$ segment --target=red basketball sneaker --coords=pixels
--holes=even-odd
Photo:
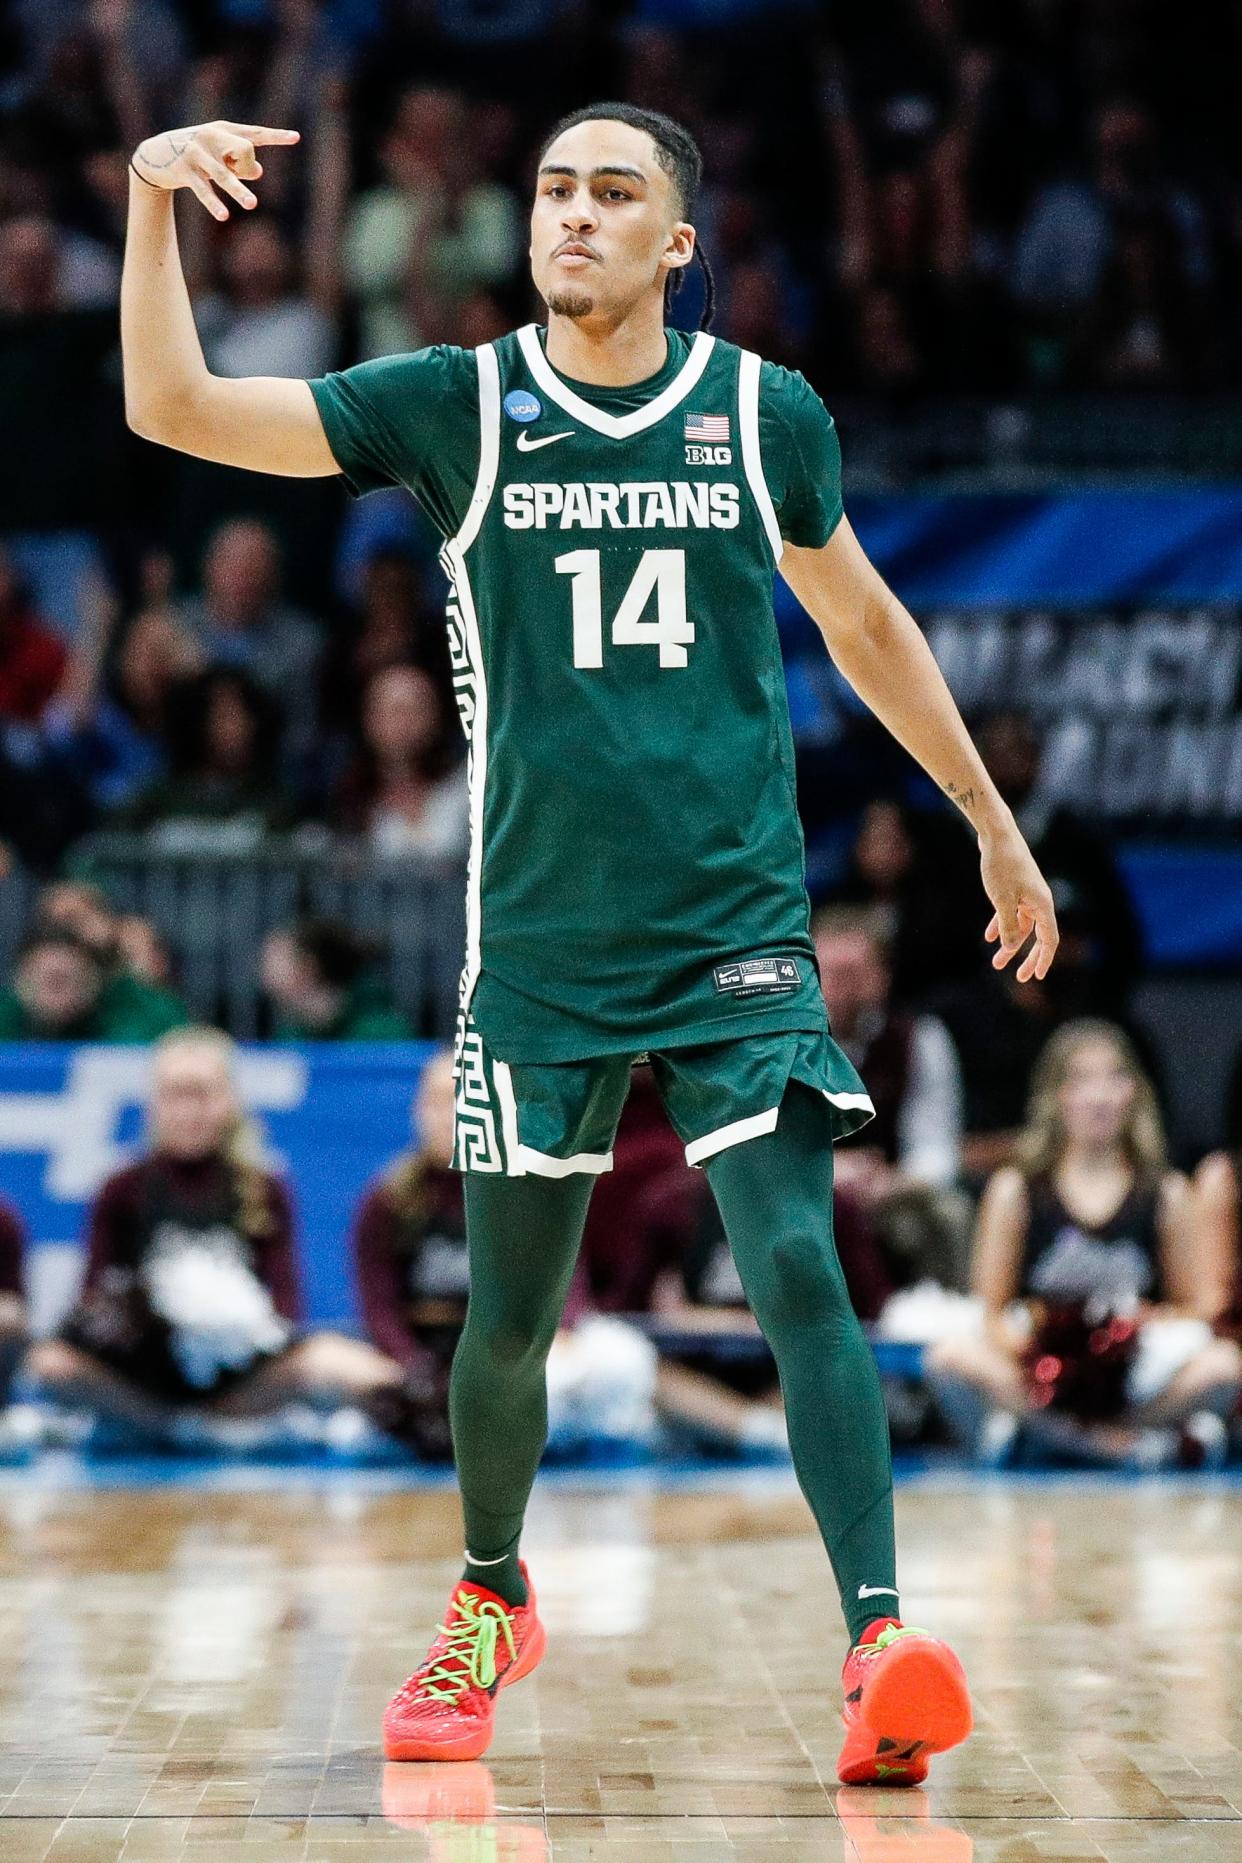
[[[960,1662],[947,1645],[926,1632],[889,1618],[875,1621],[848,1654],[843,1669],[845,1741],[838,1761],[838,1777],[844,1785],[917,1785],[927,1777],[930,1754],[953,1747],[967,1737],[973,1725],[968,1688]]]
[[[459,1582],[451,1597],[446,1619],[425,1660],[390,1701],[383,1720],[383,1749],[387,1760],[424,1761],[475,1760],[487,1750],[493,1734],[497,1690],[525,1677],[536,1667],[546,1649],[546,1633],[537,1615],[535,1592],[523,1563],[529,1595],[527,1604],[513,1607],[485,1587]]]

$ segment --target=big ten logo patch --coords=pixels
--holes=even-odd
[[[685,459],[687,464],[700,465],[718,465],[727,466],[732,464],[732,448],[726,445],[710,445],[695,443],[685,445]]]

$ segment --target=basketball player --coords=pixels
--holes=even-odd
[[[451,1417],[465,1521],[465,1567],[431,1652],[390,1703],[383,1729],[389,1759],[474,1759],[490,1744],[497,1691],[531,1672],[546,1642],[518,1539],[546,1432],[544,1361],[565,1300],[595,1176],[611,1167],[610,1147],[635,1058],[647,1055],[690,1164],[706,1167],[748,1297],[776,1356],[796,1470],[831,1559],[848,1631],[841,1780],[912,1783],[971,1727],[961,1665],[943,1642],[900,1622],[889,1449],[878,1374],[848,1300],[832,1237],[832,1141],[871,1115],[867,1092],[830,1036],[814,963],[772,581],[778,566],[859,695],[960,808],[977,834],[998,968],[1024,953],[1017,976],[1044,977],[1058,941],[1049,890],[974,749],[919,630],[870,566],[842,514],[839,447],[831,418],[803,378],[710,336],[665,328],[667,295],[697,256],[693,206],[702,158],[685,129],[657,114],[608,102],[565,117],[541,150],[530,225],[532,274],[548,317],[471,352],[448,345],[371,361],[316,381],[216,379],[205,368],[178,259],[171,191],[187,186],[217,219],[254,207],[259,149],[296,142],[297,132],[218,122],[153,136],[135,152],[121,303],[129,424],[152,440],[229,465],[297,477],[340,473],[352,494],[404,484],[442,532],[457,693],[469,741],[472,837],[460,1027],[455,1162],[465,1177],[472,1296],[452,1375]],[[822,1636],[818,1606],[807,1600],[808,1636]]]

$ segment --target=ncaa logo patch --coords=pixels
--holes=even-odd
[[[539,418],[543,411],[542,405],[538,398],[528,390],[515,389],[508,392],[503,401],[504,410],[514,421],[525,424]]]

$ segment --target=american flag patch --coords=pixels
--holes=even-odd
[[[686,413],[684,420],[684,437],[687,442],[719,443],[730,444],[730,421],[728,415],[716,414]]]

